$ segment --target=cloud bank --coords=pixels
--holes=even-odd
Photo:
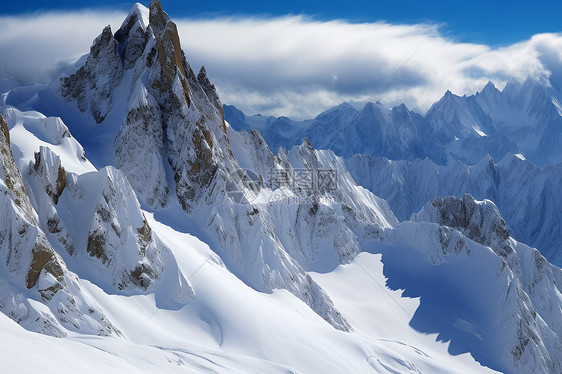
[[[249,114],[257,113],[306,118],[341,102],[361,103],[367,101],[380,101],[389,106],[402,103],[423,113],[448,90],[458,94],[472,94],[480,89],[490,80],[501,88],[508,79],[542,78],[553,74],[562,76],[562,34],[538,34],[528,40],[502,48],[492,48],[483,44],[461,43],[442,35],[437,24],[397,25],[380,22],[355,24],[342,21],[318,21],[301,16],[279,18],[231,18],[176,20],[182,43],[194,71],[204,64],[224,103],[233,104]],[[101,12],[82,12],[78,13],[52,13],[21,17],[0,17],[3,31],[0,35],[0,78],[11,77],[24,83],[37,82],[45,83],[62,71],[68,70],[68,64],[87,52],[92,41],[108,23],[116,31],[126,14]]]

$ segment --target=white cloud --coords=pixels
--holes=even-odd
[[[458,94],[471,94],[481,89],[489,79],[501,88],[507,79],[545,76],[550,72],[562,74],[562,36],[555,34],[539,34],[528,40],[504,48],[493,48],[480,44],[461,43],[443,36],[437,25],[395,25],[384,23],[353,24],[342,21],[321,22],[303,17],[269,18],[225,18],[198,20],[176,20],[182,43],[195,71],[202,63],[217,87],[224,103],[233,104],[248,113],[281,114],[299,118],[313,116],[322,110],[342,102],[380,101],[388,105],[404,103],[423,112],[448,89]],[[107,23],[116,30],[125,13],[83,13],[48,14],[26,17],[0,17],[3,30],[0,39],[0,73],[43,80],[60,61],[67,61],[87,52],[91,42]]]
[[[118,28],[126,15],[119,12],[96,12],[90,11],[77,13],[46,13],[22,16],[8,16],[0,17],[1,30],[0,35],[0,78],[14,78],[25,84],[32,82],[39,83],[47,83],[58,70],[77,60],[80,56],[88,52],[92,42],[105,26],[111,24],[114,31]]]

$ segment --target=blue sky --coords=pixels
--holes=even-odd
[[[562,2],[544,1],[418,1],[370,1],[348,0],[301,1],[161,0],[164,9],[178,26],[182,46],[194,71],[204,64],[223,102],[235,105],[248,114],[286,115],[295,118],[309,118],[328,108],[346,101],[360,105],[368,101],[380,101],[389,107],[403,103],[422,114],[448,90],[459,95],[472,95],[491,80],[501,90],[508,80],[548,79],[552,71],[562,77],[562,24],[559,20],[562,9]],[[88,51],[93,40],[108,23],[116,32],[134,2],[87,1],[65,0],[55,2],[33,1],[4,3],[0,9],[0,51],[0,92],[20,84],[47,84],[59,76],[74,70],[74,62]]]
[[[562,31],[561,19],[562,9],[562,2],[542,0],[529,1],[517,0],[461,0],[433,0],[429,1],[413,0],[391,1],[339,0],[306,1],[290,0],[286,1],[272,0],[250,1],[215,0],[198,1],[182,0],[162,0],[162,5],[172,17],[210,17],[235,15],[242,16],[254,15],[265,16],[299,15],[304,14],[320,20],[344,19],[353,22],[370,22],[383,20],[392,23],[431,23],[441,25],[441,32],[446,35],[462,42],[483,43],[493,46],[507,45],[528,38],[537,33]],[[127,11],[131,7],[131,2],[119,2],[104,0],[78,1],[74,0],[44,1],[33,0],[7,2],[1,6],[0,14],[18,14],[41,11],[56,10],[78,10],[83,8]],[[144,0],[143,5],[149,4]]]

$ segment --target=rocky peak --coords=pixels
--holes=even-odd
[[[9,146],[10,144],[10,140],[9,129],[3,117],[0,114],[0,130],[3,136],[3,138],[0,138],[0,143],[5,143]]]
[[[483,93],[486,92],[499,92],[499,91],[496,87],[492,81],[488,81],[488,82],[482,90],[481,92]]]
[[[166,13],[162,9],[159,0],[154,0],[150,3],[149,14],[149,18],[150,26],[156,38],[156,48],[157,48],[163,75],[167,78],[167,84],[171,84],[175,78],[176,68],[185,79],[186,75],[186,68],[183,63],[183,59],[180,41],[176,25],[171,21]],[[187,89],[186,83],[183,87]]]
[[[167,13],[162,10],[161,4],[159,0],[154,0],[150,2],[149,9],[149,21],[155,32],[163,30],[169,22],[171,22],[169,17]]]
[[[455,197],[440,197],[425,205],[419,213],[412,215],[412,221],[421,221],[432,222],[458,230],[470,239],[482,245],[491,247],[504,257],[511,251],[508,241],[509,237],[509,230],[505,222],[494,203],[490,200],[478,201],[469,194],[465,194],[463,198]]]
[[[102,32],[94,41],[90,49],[90,52],[93,58],[98,58],[103,51],[116,45],[110,25],[109,25],[104,28]]]
[[[120,28],[114,35],[115,39],[119,42],[119,52],[125,68],[128,69],[134,66],[135,63],[141,58],[150,34],[147,30],[141,8],[138,6],[134,6],[129,15]]]
[[[204,91],[207,97],[219,113],[222,121],[222,128],[226,135],[226,124],[224,119],[224,115],[223,108],[221,101],[214,85],[210,81],[207,76],[206,70],[204,66],[202,66],[197,76],[197,80]]]
[[[102,123],[112,108],[111,93],[117,86],[121,80],[123,71],[117,41],[113,36],[110,26],[107,26],[91,45],[90,54],[83,65],[73,74],[67,77],[61,77],[57,85],[54,87],[65,100],[70,101],[75,101],[80,112],[88,112],[97,124]],[[107,83],[99,84],[103,79]]]

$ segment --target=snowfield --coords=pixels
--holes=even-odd
[[[77,334],[60,340],[27,331],[3,315],[1,320],[4,337],[0,357],[5,372],[26,372],[36,369],[46,372],[120,372],[125,369],[131,372],[270,373],[321,373],[325,372],[384,373],[392,372],[405,373],[490,373],[495,372],[476,363],[469,354],[453,355],[447,352],[448,344],[436,341],[437,334],[419,333],[408,324],[420,300],[401,297],[401,292],[386,289],[380,254],[362,253],[349,265],[341,265],[332,272],[324,274],[312,274],[328,292],[353,325],[355,331],[346,333],[335,330],[299,300],[284,290],[269,295],[254,291],[228,272],[215,253],[195,237],[174,230],[148,215],[150,224],[164,243],[170,246],[182,272],[187,274],[197,296],[190,304],[178,310],[157,307],[154,295],[138,296],[109,295],[92,283],[84,282],[87,289],[123,333],[123,338],[88,336]]]

